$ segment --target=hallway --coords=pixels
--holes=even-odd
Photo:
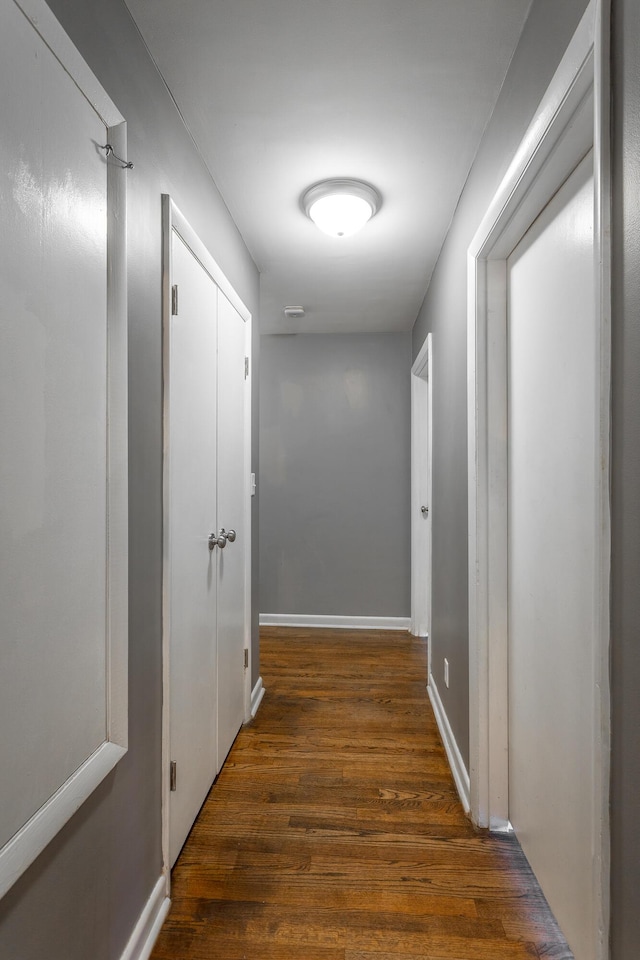
[[[261,629],[261,662],[266,694],[256,719],[240,733],[226,763],[199,816],[173,872],[171,910],[150,960],[418,960],[542,960],[571,960],[571,955],[515,842],[474,830],[460,806],[426,692],[426,647],[424,642],[398,632],[272,628]]]

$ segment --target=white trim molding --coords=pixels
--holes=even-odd
[[[266,691],[263,685],[262,677],[259,677],[251,693],[250,718],[251,719],[255,718]]]
[[[162,875],[157,881],[139,918],[124,951],[121,955],[120,960],[148,960],[170,908],[171,902],[166,893],[166,878]]]
[[[607,957],[609,917],[609,812],[610,716],[609,646],[610,514],[609,506],[610,430],[610,279],[609,0],[590,0],[583,18],[482,221],[468,251],[468,389],[469,538],[470,810],[474,824],[496,830],[509,826],[508,706],[507,471],[507,257],[545,206],[580,161],[593,149],[594,175],[595,312],[598,342],[597,369],[598,394],[593,407],[598,426],[598,457],[594,467],[598,488],[598,500],[594,518],[597,574],[594,584],[594,612],[598,635],[593,650],[584,653],[593,657],[594,678],[593,785],[593,824],[592,844],[597,928],[592,932],[599,960]]]
[[[288,614],[260,614],[260,626],[285,626],[305,628],[330,628],[351,630],[368,629],[391,630],[409,632],[411,624],[410,618],[390,617],[343,616]]]
[[[460,800],[466,813],[470,812],[470,780],[468,772],[451,727],[434,679],[430,673],[428,687],[428,693],[438,727]]]

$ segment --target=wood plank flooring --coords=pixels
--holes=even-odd
[[[152,955],[154,960],[458,960],[573,960],[516,842],[475,830],[461,808],[426,694],[426,643],[402,633],[264,628],[261,632],[261,671],[267,692],[256,719],[241,731],[187,841],[172,875],[172,907]]]

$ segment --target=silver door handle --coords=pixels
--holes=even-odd
[[[217,537],[215,533],[211,533],[208,538],[208,542],[209,550],[212,551],[217,545],[221,550],[226,546],[227,538],[222,531],[223,535],[218,536]]]
[[[221,528],[219,535],[220,537],[224,537],[229,542],[233,543],[236,539],[236,531],[232,529],[226,532],[225,528]]]
[[[422,507],[421,505],[421,512],[424,517],[427,517],[429,512],[429,508],[427,506],[423,505]]]

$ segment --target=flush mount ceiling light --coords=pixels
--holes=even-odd
[[[364,226],[367,221],[373,217],[381,206],[381,197],[374,187],[362,181],[347,179],[331,179],[312,185],[303,195],[301,201],[304,212],[323,232],[331,236],[340,237],[352,235]]]

